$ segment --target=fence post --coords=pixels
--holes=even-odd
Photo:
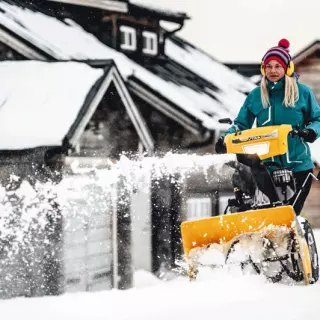
[[[46,284],[45,293],[47,295],[58,295],[62,293],[62,282],[61,284],[62,276],[62,217],[60,208],[57,202],[55,200],[53,205],[52,203],[52,211],[47,213],[47,223],[45,232],[47,240],[47,245],[45,245],[46,250],[46,254],[44,264]]]
[[[181,213],[181,197],[178,180],[178,175],[165,176],[158,179],[152,179],[151,184],[152,235],[152,272],[157,273],[162,265],[169,269],[175,265],[175,259],[179,257],[181,252],[181,237],[180,233]]]
[[[119,178],[117,186],[117,195],[118,193],[117,202],[117,242],[118,272],[117,279],[115,279],[116,285],[115,287],[122,290],[131,288],[133,284],[133,275],[131,239],[131,216],[130,207],[131,199],[129,187],[125,176],[121,175]]]
[[[171,224],[171,251],[172,257],[171,266],[176,267],[175,261],[181,258],[183,250],[182,249],[182,243],[180,225],[181,227],[182,219],[181,205],[182,203],[181,190],[181,186],[179,182],[180,174],[175,174],[171,181],[173,181],[171,185],[171,204],[170,208]]]

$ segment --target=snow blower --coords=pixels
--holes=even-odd
[[[241,190],[241,183],[237,185],[234,180],[234,190],[235,198],[229,199],[227,207],[223,215],[191,221],[186,221],[181,224],[181,231],[184,251],[187,262],[189,280],[195,280],[201,266],[216,267],[236,263],[243,269],[250,267],[254,272],[264,275],[273,282],[278,282],[284,279],[290,279],[297,283],[311,284],[317,281],[319,276],[318,258],[316,245],[311,226],[307,220],[295,214],[294,206],[308,179],[317,178],[310,172],[301,190],[296,190],[292,171],[281,167],[275,162],[262,161],[272,157],[285,154],[288,148],[288,135],[292,133],[292,125],[280,125],[278,126],[261,127],[242,131],[237,130],[234,134],[229,134],[224,138],[228,153],[236,154],[237,160],[228,164],[236,168],[235,172],[245,169],[249,171],[255,185],[254,194]],[[269,186],[267,194],[261,197],[261,192],[257,187],[259,179]],[[230,119],[220,119],[221,123],[232,123]],[[260,198],[256,195],[260,193]]]

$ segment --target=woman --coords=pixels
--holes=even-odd
[[[285,168],[292,170],[297,184],[297,190],[300,190],[302,185],[309,173],[313,171],[314,166],[312,161],[309,147],[306,142],[312,143],[320,136],[320,108],[310,88],[298,82],[297,76],[294,72],[294,65],[291,57],[289,53],[289,40],[283,39],[279,41],[278,46],[272,48],[267,51],[262,60],[261,67],[261,72],[263,76],[260,86],[251,91],[247,97],[232,127],[221,137],[218,140],[215,147],[217,153],[226,153],[226,148],[223,137],[227,134],[235,132],[236,126],[240,130],[250,129],[255,121],[258,127],[286,124],[291,124],[296,133],[288,136],[288,152],[284,155],[265,160],[268,161],[273,161]],[[300,214],[302,208],[311,188],[312,179],[310,178],[303,192],[296,203],[295,208],[296,213]]]

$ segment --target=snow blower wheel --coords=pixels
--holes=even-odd
[[[309,250],[310,257],[312,270],[312,276],[310,280],[310,284],[313,284],[317,282],[319,278],[319,270],[318,255],[315,238],[310,224],[306,219],[303,225],[303,229],[305,237]]]

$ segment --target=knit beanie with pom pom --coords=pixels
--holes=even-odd
[[[285,70],[286,70],[289,65],[289,63],[292,59],[289,52],[289,48],[290,44],[288,40],[286,39],[281,39],[278,44],[278,46],[273,47],[268,50],[265,54],[262,60],[264,68],[265,68],[268,62],[272,60],[275,60],[281,64]]]

